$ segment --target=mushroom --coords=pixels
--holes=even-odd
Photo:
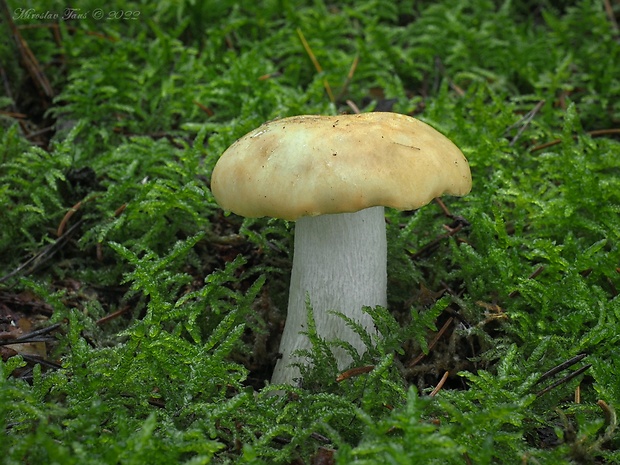
[[[471,175],[467,160],[452,142],[430,126],[414,118],[399,114],[378,112],[352,115],[328,116],[295,116],[267,122],[233,143],[219,159],[212,173],[211,186],[214,197],[222,208],[246,217],[274,217],[296,222],[294,249],[287,318],[280,344],[281,357],[277,362],[272,378],[272,384],[294,383],[300,372],[296,365],[308,362],[294,353],[300,349],[310,349],[311,343],[303,332],[307,330],[306,297],[308,297],[314,312],[317,334],[325,340],[339,339],[348,343],[361,355],[367,349],[359,336],[344,320],[329,310],[340,312],[363,327],[373,337],[376,333],[372,319],[361,307],[387,306],[387,248],[384,206],[405,210],[417,209],[443,194],[464,195],[471,190]],[[339,369],[345,369],[352,360],[350,354],[340,346],[333,350]]]

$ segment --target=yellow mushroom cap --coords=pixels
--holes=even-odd
[[[215,199],[222,208],[246,217],[260,217],[267,216],[290,220],[306,216],[352,212],[375,206],[384,206],[404,210],[416,209],[428,203],[434,198],[445,194],[462,196],[470,192],[472,183],[468,162],[456,145],[432,127],[414,118],[400,114],[376,112],[352,115],[326,116],[307,115],[290,117],[267,122],[239,139],[229,147],[219,159],[212,173],[211,188]]]

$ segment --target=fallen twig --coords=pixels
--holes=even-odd
[[[509,131],[519,125],[521,126],[509,144],[512,147],[531,122],[536,115],[545,104],[545,100],[540,100],[534,107],[534,108],[525,115],[516,123],[505,130]]]
[[[373,365],[369,365],[367,366],[353,368],[344,372],[339,374],[336,379],[336,382],[341,382],[352,377],[361,375],[362,374],[368,373],[376,367]]]
[[[532,273],[528,276],[528,279],[533,279],[540,275],[545,268],[545,267],[541,265]],[[520,295],[520,291],[518,290],[513,290],[509,295],[510,298],[515,298]]]
[[[0,346],[11,345],[21,343],[46,342],[51,339],[48,334],[62,326],[58,323],[56,323],[44,328],[30,332],[21,336],[14,338],[0,339]]]
[[[596,137],[600,136],[609,135],[620,134],[620,128],[612,128],[608,129],[604,129],[588,131],[585,133],[592,137]],[[551,141],[535,146],[530,149],[530,152],[534,152],[537,151],[542,150],[549,147],[560,144],[563,140],[557,139],[552,141]],[[575,139],[578,136],[574,136]]]
[[[19,30],[15,24],[11,13],[5,0],[0,0],[0,4],[16,45],[24,67],[40,92],[47,98],[47,102],[50,103],[54,93],[50,83],[32,51],[30,49],[27,43],[23,38]]]
[[[314,54],[302,31],[299,27],[296,30],[299,37],[305,50],[312,62],[315,68],[318,73],[322,73],[323,70],[318,60]],[[323,79],[323,84],[330,100],[332,103],[336,101],[335,100],[331,87],[327,79]]]
[[[540,378],[536,383],[537,384],[572,366],[579,362],[587,356],[588,354],[582,353],[562,363],[542,374]],[[550,385],[536,393],[536,397],[540,397],[555,388],[573,379],[581,374],[591,367],[591,364],[587,364]]]
[[[56,252],[61,249],[69,238],[82,223],[81,219],[59,237],[52,243],[44,247],[42,250],[20,265],[13,271],[1,277],[0,278],[0,283],[5,281],[23,272],[27,273],[31,273],[40,266]]]
[[[429,395],[431,397],[432,397],[436,396],[439,391],[440,391],[447,380],[449,375],[449,371],[446,371],[442,377],[437,385]]]
[[[344,83],[336,99],[339,101],[346,94],[349,85],[353,78],[355,72],[357,68],[359,61],[359,55],[356,55],[353,61]],[[359,109],[358,111],[355,113],[359,113]]]
[[[443,335],[455,319],[451,316],[444,324],[428,346],[429,353],[434,347],[438,341]],[[422,353],[412,361],[408,366],[410,368],[414,366],[422,360],[427,355],[424,353]]]

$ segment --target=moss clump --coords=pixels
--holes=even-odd
[[[2,358],[0,362],[0,452],[5,463],[117,464],[200,463],[618,463],[620,459],[616,412],[620,403],[618,352],[620,317],[620,142],[620,61],[616,10],[593,0],[516,4],[484,0],[425,2],[284,2],[119,2],[112,8],[85,1],[72,20],[61,20],[66,5],[51,0],[29,10],[8,4],[0,28],[12,40],[0,43],[3,64],[0,124],[0,327]],[[309,328],[313,346],[302,386],[269,386],[286,306],[293,229],[283,222],[224,215],[212,198],[208,181],[217,158],[234,140],[269,119],[297,114],[333,114],[356,111],[391,110],[416,115],[453,139],[470,160],[475,187],[468,197],[435,203],[415,212],[388,211],[389,308],[368,309],[382,337],[344,373],[338,373],[329,349],[339,341],[324,341]],[[24,61],[24,47],[26,43],[36,60]]]

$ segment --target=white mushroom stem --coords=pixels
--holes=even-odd
[[[272,379],[272,384],[283,383],[294,384],[301,372],[290,364],[298,362],[309,363],[304,359],[292,355],[295,350],[312,348],[308,337],[299,333],[307,330],[306,296],[309,295],[319,336],[328,341],[340,339],[348,342],[361,354],[367,349],[358,335],[338,316],[331,314],[329,310],[339,311],[358,322],[371,334],[376,332],[371,316],[361,310],[363,306],[387,306],[386,288],[387,284],[387,250],[384,207],[371,207],[355,213],[332,214],[313,217],[303,217],[296,221],[293,264],[287,318],[280,345],[281,359],[277,362]],[[333,351],[340,369],[345,369],[352,360],[346,351],[336,347]]]

